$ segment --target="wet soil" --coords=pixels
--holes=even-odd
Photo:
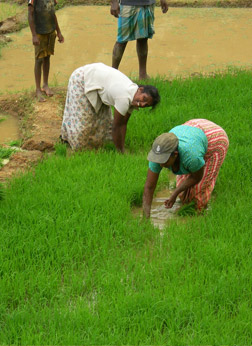
[[[9,115],[7,115],[2,118],[0,113],[0,115],[0,145],[3,145],[4,143],[13,141],[19,139],[19,122],[17,118]]]
[[[148,73],[151,77],[160,76],[170,79],[180,76],[186,76],[197,73],[208,74],[224,70],[232,66],[239,68],[251,68],[252,64],[252,9],[188,8],[170,8],[168,14],[163,15],[159,7],[156,12],[155,29],[156,33],[153,39],[149,41],[148,68]],[[65,41],[62,45],[57,41],[55,47],[55,54],[51,59],[50,77],[49,81],[50,85],[67,85],[69,77],[74,70],[80,66],[93,62],[101,61],[107,65],[111,65],[112,48],[115,42],[117,21],[109,12],[109,8],[104,6],[72,6],[58,11],[57,16]],[[34,76],[32,62],[34,54],[34,49],[31,42],[31,34],[29,28],[25,28],[21,32],[10,35],[13,41],[1,50],[0,69],[1,78],[0,87],[0,92],[13,91],[34,88]],[[138,63],[135,48],[135,42],[129,42],[125,51],[120,67],[121,71],[133,79],[138,78]]]
[[[252,0],[189,0],[176,0],[174,1],[169,1],[169,7],[224,7],[239,8],[252,8]],[[26,5],[23,11],[17,15],[6,19],[0,22],[0,42],[8,42],[9,38],[6,38],[6,34],[18,31],[25,26],[27,26],[27,10]],[[110,0],[65,0],[60,7],[76,5],[102,6],[100,5],[109,6],[110,4]],[[27,0],[14,0],[12,1],[4,1],[9,3],[14,2],[24,6],[27,2]],[[157,6],[159,6],[159,2],[157,0]]]
[[[46,102],[41,103],[36,101],[34,93],[27,93],[24,98],[23,94],[17,95],[0,96],[0,104],[1,114],[7,114],[17,119],[19,124],[20,136],[23,142],[22,146],[22,150],[12,155],[7,163],[0,171],[0,182],[5,182],[10,178],[26,170],[42,159],[45,152],[49,152],[53,150],[55,145],[59,140],[60,130],[62,118],[61,117],[65,97],[66,89],[56,88],[54,90],[55,94],[52,98],[47,98]]]
[[[11,178],[15,176],[17,176],[21,173],[25,172],[40,160],[42,159],[43,155],[44,154],[40,151],[37,150],[33,151],[21,151],[13,154],[10,159],[8,163],[4,166],[2,168],[0,171],[0,181],[1,183],[6,182]]]

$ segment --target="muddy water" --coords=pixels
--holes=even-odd
[[[150,218],[154,226],[161,230],[167,226],[169,220],[173,219],[178,217],[176,212],[181,206],[179,199],[174,203],[173,207],[169,209],[165,208],[164,203],[170,196],[172,192],[176,185],[176,176],[168,171],[168,175],[169,187],[162,190],[158,192],[153,199],[151,209],[151,213]],[[133,208],[133,215],[137,217],[142,217],[142,208],[136,207],[138,208]]]
[[[11,116],[7,116],[5,120],[1,121],[0,122],[0,144],[5,144],[12,141],[19,139],[19,132],[18,119]],[[1,120],[1,116],[0,118]]]
[[[210,72],[224,69],[228,66],[252,67],[252,9],[184,8],[170,8],[167,14],[162,14],[160,8],[156,8],[155,34],[153,39],[149,41],[148,71],[152,77],[157,74],[171,76],[179,74],[189,74],[195,72]],[[65,39],[65,44],[56,43],[55,54],[51,61],[50,84],[66,84],[70,75],[74,69],[88,63],[100,61],[110,65],[112,50],[116,37],[117,20],[111,15],[108,6],[80,6],[64,8],[56,13]],[[30,31],[27,27],[19,33],[10,35],[14,41],[7,48],[3,48],[0,62],[0,92],[34,87],[33,66],[33,50]],[[138,63],[135,48],[135,42],[130,42],[126,49],[120,68],[122,72],[137,78]]]
[[[158,192],[153,200],[151,210],[151,214],[150,218],[154,226],[162,230],[164,228],[168,225],[168,221],[177,217],[176,212],[181,206],[181,203],[177,200],[171,209],[169,209],[165,208],[164,204],[165,200],[167,200],[171,194],[172,193],[171,189],[166,189]],[[133,211],[133,215],[136,216],[141,216],[142,214],[142,208],[135,208]]]

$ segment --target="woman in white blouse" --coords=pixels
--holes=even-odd
[[[76,69],[72,74],[69,80],[68,88],[61,131],[61,139],[68,142],[73,149],[90,148],[96,148],[101,146],[107,141],[112,139],[118,151],[124,152],[124,147],[127,124],[133,109],[148,107],[153,107],[161,100],[158,91],[154,86],[146,85],[139,86],[130,80],[129,78],[119,71],[102,63],[93,63]],[[111,106],[114,107],[114,117],[112,117]]]

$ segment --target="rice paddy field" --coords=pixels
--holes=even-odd
[[[251,177],[252,145],[251,136],[252,72],[233,70],[224,75],[183,79],[176,79],[171,82],[157,79],[151,81],[160,91],[162,99],[160,105],[152,111],[146,109],[133,113],[128,126],[125,155],[120,155],[111,147],[98,151],[81,152],[69,155],[64,145],[56,145],[55,154],[48,157],[31,171],[17,177],[1,188],[0,203],[0,345],[192,345],[251,345],[252,335],[251,289],[252,285],[251,264],[252,181]],[[148,165],[146,156],[156,136],[192,118],[206,118],[215,122],[226,130],[230,140],[230,148],[219,175],[209,210],[204,215],[170,220],[162,233],[148,220],[133,216],[132,207],[140,206]],[[158,190],[169,184],[167,171],[163,170],[159,181]]]

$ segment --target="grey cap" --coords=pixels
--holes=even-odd
[[[148,161],[151,161],[157,163],[166,163],[168,160],[170,156],[175,150],[178,146],[178,139],[176,135],[172,133],[164,133],[157,137],[153,143],[152,148],[147,157]]]

